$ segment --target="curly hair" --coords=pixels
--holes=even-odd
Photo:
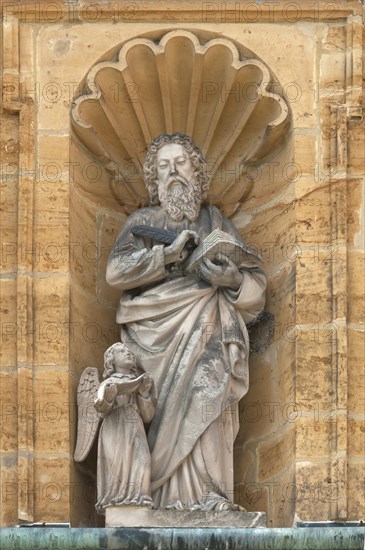
[[[189,136],[179,133],[173,134],[161,134],[152,141],[148,148],[143,168],[146,186],[149,194],[151,206],[160,204],[158,193],[157,160],[158,149],[167,144],[178,144],[184,147],[194,169],[194,174],[201,185],[201,192],[202,202],[206,199],[208,193],[210,181],[207,172],[207,164],[200,150]]]
[[[127,347],[126,344],[120,343],[122,342],[117,342],[112,345],[105,351],[104,356],[104,366],[103,379],[107,379],[115,372],[114,355],[115,348],[120,346]],[[133,354],[134,362],[134,367],[130,368],[135,373],[137,368],[137,363],[135,358]]]

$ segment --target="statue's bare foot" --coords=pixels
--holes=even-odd
[[[218,504],[215,508],[215,510],[220,511],[237,511],[246,512],[245,508],[237,504],[232,503],[232,502],[227,500],[226,502],[222,502]]]
[[[239,505],[232,502],[225,497],[221,495],[213,493],[209,493],[205,498],[202,507],[203,510],[220,511],[237,511],[246,512],[245,508],[244,508]]]

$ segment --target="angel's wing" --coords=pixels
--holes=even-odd
[[[77,392],[78,418],[77,437],[76,448],[74,454],[74,460],[81,463],[87,456],[95,439],[100,422],[102,421],[94,407],[94,403],[100,383],[98,369],[89,367],[83,371],[80,379]]]

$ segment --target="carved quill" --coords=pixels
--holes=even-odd
[[[136,236],[141,236],[145,237],[150,238],[155,241],[168,245],[172,244],[178,235],[176,232],[164,229],[156,228],[152,226],[140,225],[136,225],[131,229],[131,233]],[[193,239],[190,239],[185,246],[187,250],[191,251],[195,249],[197,245],[195,243]]]

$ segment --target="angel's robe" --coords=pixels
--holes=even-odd
[[[151,391],[146,399],[137,393],[136,389],[130,393],[127,391],[128,385],[133,389],[132,383],[137,379],[132,375],[120,376],[114,379],[113,375],[101,384],[113,381],[125,394],[117,395],[110,405],[109,413],[105,416],[100,429],[98,443],[97,476],[97,497],[96,510],[101,514],[105,514],[105,508],[112,506],[133,505],[148,505],[151,501],[150,481],[151,461],[143,422],[150,422],[155,410],[155,393]]]
[[[243,277],[240,289],[219,288],[183,273],[181,266],[165,267],[163,245],[152,242],[149,238],[132,235],[131,228],[139,224],[167,229],[179,233],[185,229],[195,230],[202,240],[218,228],[240,239],[238,232],[216,207],[203,207],[194,223],[185,219],[180,222],[173,221],[160,206],[137,210],[131,214],[122,228],[109,259],[107,269],[107,282],[122,291],[117,313],[117,321],[121,326],[121,339],[135,355],[143,369],[151,373],[155,382],[158,398],[155,414],[148,430],[148,441],[151,454],[151,489],[155,507],[196,507],[219,509],[227,497],[233,500],[233,444],[239,428],[238,402],[248,390],[248,362],[249,344],[246,323],[255,319],[264,306],[266,279],[260,267],[238,265]]]

